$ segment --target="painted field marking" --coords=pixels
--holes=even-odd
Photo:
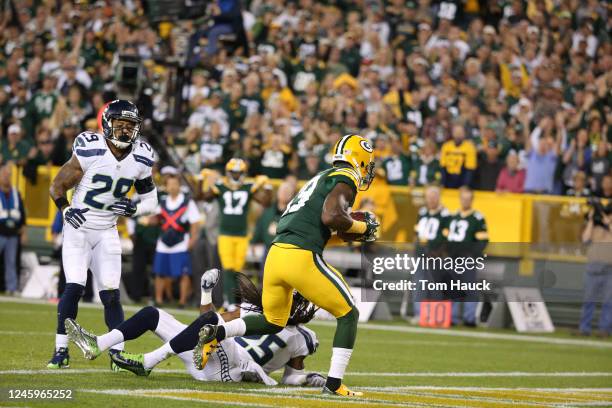
[[[566,345],[586,347],[612,348],[612,341],[602,341],[582,339],[571,339],[546,336],[527,335],[485,332],[451,329],[434,329],[373,323],[365,323],[359,325],[359,330],[368,330],[424,334],[448,336],[513,341],[542,343],[554,345]],[[55,305],[44,300],[37,300],[0,296],[0,302],[11,303],[19,303],[55,307]],[[186,316],[190,316],[194,318],[198,316],[198,312],[176,309],[169,309],[163,309],[172,314]],[[315,326],[335,327],[335,322],[315,320],[308,324]],[[90,309],[102,309],[102,304],[81,303],[79,307]],[[142,306],[125,305],[124,310],[134,312],[140,310]]]
[[[609,406],[612,402],[612,389],[606,388],[573,389],[553,388],[528,389],[524,388],[448,387],[370,387],[358,388],[367,391],[365,397],[360,399],[345,399],[331,398],[320,395],[318,390],[299,387],[251,389],[247,388],[232,390],[231,394],[219,391],[176,389],[100,390],[80,390],[86,392],[111,395],[140,396],[154,398],[217,403],[241,406],[252,406],[271,407],[280,406],[302,408],[320,407],[331,408],[341,405],[349,405],[367,408],[397,406],[417,406],[490,408],[551,407],[557,408],[575,406]]]
[[[475,377],[581,377],[612,377],[612,372],[524,372],[512,371],[510,372],[403,372],[347,372],[346,376],[371,376],[394,377],[423,377],[430,378],[439,377],[443,378],[448,377],[466,378]],[[19,369],[17,370],[0,370],[0,375],[38,375],[59,374],[64,375],[105,373],[110,371],[109,369],[93,368],[89,369],[85,368],[83,369],[74,369],[52,370],[48,369],[32,370]],[[152,373],[167,374],[173,374],[188,373],[183,369],[156,369]]]

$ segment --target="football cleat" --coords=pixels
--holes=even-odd
[[[66,331],[69,339],[81,349],[86,359],[93,360],[99,356],[101,352],[97,344],[97,340],[96,336],[83,329],[74,319],[68,318],[65,321]]]
[[[112,349],[111,349],[107,352],[109,353],[110,361],[110,368],[111,372],[117,373],[120,372],[128,372],[128,370],[126,370],[120,367],[112,360],[112,356],[113,354],[121,352],[120,350]]]
[[[69,368],[69,355],[67,347],[62,347],[55,351],[53,356],[47,365],[47,369],[58,369]]]
[[[197,344],[194,349],[193,358],[194,365],[198,370],[202,370],[206,365],[211,354],[215,351],[219,344],[216,338],[216,335],[218,326],[214,325],[204,325],[199,332],[199,339]]]
[[[144,367],[144,354],[135,354],[129,353],[122,351],[110,354],[111,359],[116,365],[119,369],[123,369],[131,372],[139,376],[148,376],[152,370]]]
[[[323,387],[322,394],[341,396],[348,397],[362,397],[364,393],[356,391],[352,391],[345,386],[344,384],[341,384],[339,388],[337,390],[333,391],[326,387]]]

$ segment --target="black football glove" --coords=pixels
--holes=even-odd
[[[380,224],[377,220],[374,214],[369,212],[365,212],[365,218],[364,222],[366,223],[366,232],[356,241],[365,242],[371,242],[375,241],[378,237],[378,228]]]
[[[129,199],[124,197],[108,207],[108,209],[114,213],[115,215],[127,217],[131,217],[135,214],[137,206],[133,201]]]
[[[89,208],[81,209],[70,207],[66,207],[63,212],[64,221],[68,222],[74,229],[77,229],[85,223],[86,219],[83,214],[90,210]]]

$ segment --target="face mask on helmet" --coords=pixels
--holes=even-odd
[[[231,184],[238,185],[242,184],[242,183],[244,179],[244,172],[238,171],[228,171],[227,174],[228,180]]]
[[[137,122],[121,118],[111,119],[111,138],[109,139],[117,148],[125,149],[135,142],[140,132],[140,122]]]
[[[366,165],[365,166],[365,175],[362,177],[359,188],[360,191],[364,191],[368,190],[375,176],[375,162],[371,162]]]

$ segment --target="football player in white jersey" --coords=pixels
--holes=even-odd
[[[236,318],[240,312],[218,314],[213,311],[211,292],[219,278],[220,270],[212,269],[205,272],[202,277],[201,316],[188,326],[180,322],[164,311],[150,306],[142,309],[115,329],[103,335],[96,336],[86,331],[71,319],[67,319],[66,326],[70,339],[79,346],[87,359],[93,359],[115,344],[137,338],[149,330],[154,332],[165,344],[159,348],[147,354],[115,353],[111,357],[118,366],[142,376],[148,376],[155,366],[172,355],[179,355],[188,373],[196,380],[205,381],[237,382],[245,381],[276,385],[276,381],[268,376],[274,371],[284,368],[282,383],[288,385],[322,386],[326,379],[318,373],[308,373],[304,371],[304,359],[315,352],[318,344],[315,332],[302,325],[313,317],[316,308],[299,295],[294,296],[291,324],[275,335],[240,337],[225,340],[210,358],[203,370],[196,369],[193,360],[193,349],[198,339],[198,332],[203,325]],[[261,294],[244,275],[238,273],[241,297],[250,304],[243,306],[248,313],[261,312]]]
[[[51,185],[50,195],[64,216],[62,260],[67,284],[58,305],[58,318],[55,353],[46,367],[54,369],[69,367],[68,341],[64,323],[67,318],[75,318],[78,310],[78,303],[83,293],[86,282],[88,268],[92,271],[104,309],[105,321],[110,330],[120,324],[124,319],[119,290],[121,271],[121,247],[116,225],[118,216],[130,217],[153,212],[157,206],[157,192],[152,179],[152,167],[154,163],[154,151],[148,144],[138,139],[142,120],[135,105],[127,100],[115,100],[107,105],[102,115],[103,134],[83,131],[74,141],[72,157],[60,170]],[[134,203],[125,196],[133,185],[140,196],[140,202]],[[75,187],[71,203],[67,199],[67,192]],[[113,350],[121,350],[123,345],[118,343]]]

